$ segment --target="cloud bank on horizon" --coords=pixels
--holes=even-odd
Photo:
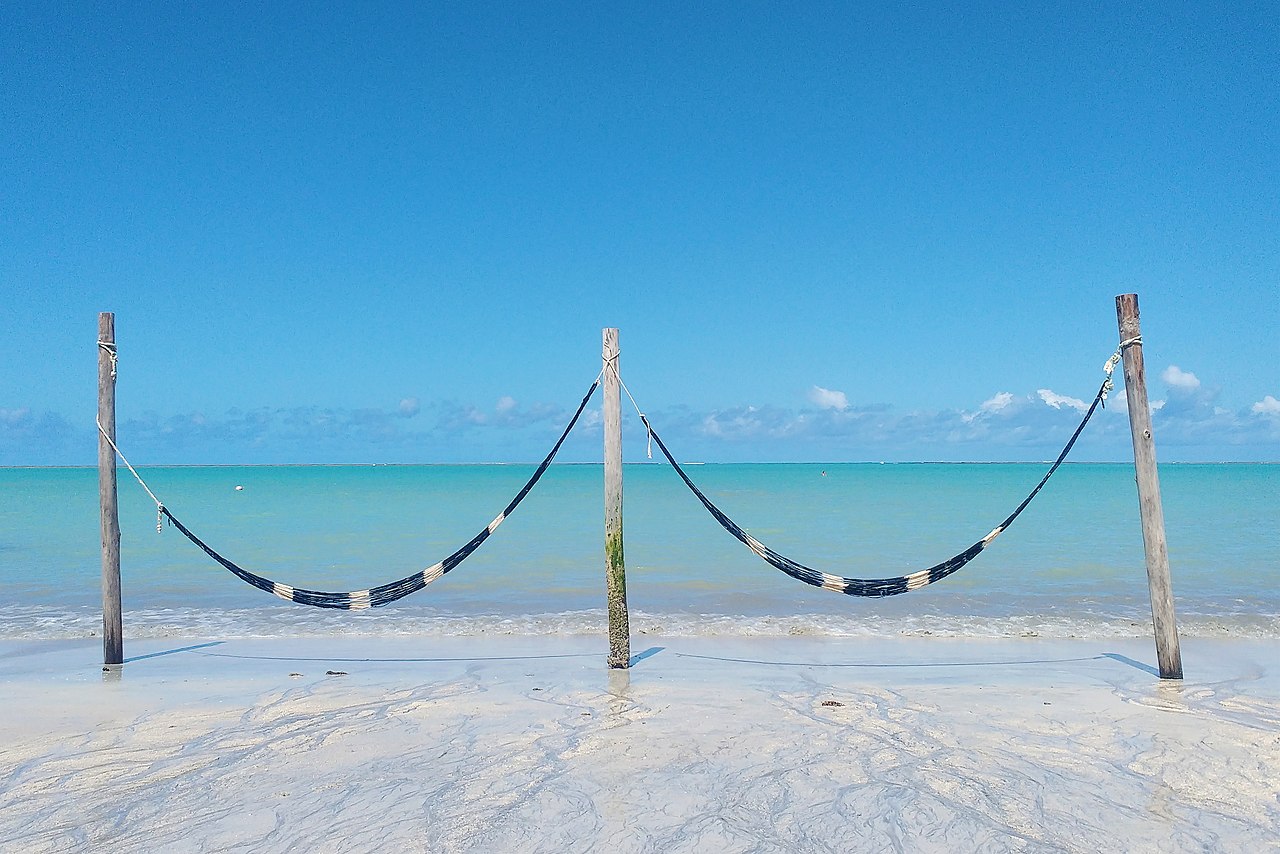
[[[573,411],[571,406],[544,402],[524,404],[509,394],[486,406],[449,400],[426,403],[409,396],[386,408],[261,407],[211,416],[200,412],[165,415],[150,413],[122,418],[118,426],[119,440],[138,464],[527,462],[543,455]],[[1090,403],[1043,387],[1032,393],[997,392],[970,409],[902,410],[889,405],[853,405],[843,391],[813,385],[804,396],[809,406],[743,405],[698,411],[681,405],[647,414],[679,457],[712,461],[1035,461],[1054,456]],[[1280,400],[1270,394],[1238,411],[1218,405],[1219,390],[1205,387],[1194,373],[1171,364],[1159,373],[1165,396],[1151,401],[1161,461],[1272,461],[1280,459]],[[88,465],[96,447],[92,425],[75,424],[62,414],[0,407],[0,465]],[[1085,431],[1074,460],[1126,460],[1129,436],[1121,388]],[[586,410],[561,459],[568,461],[596,461],[602,421],[598,407]],[[643,428],[624,412],[628,459],[640,459]]]

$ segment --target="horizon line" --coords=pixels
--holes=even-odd
[[[383,468],[520,466],[539,465],[540,460],[517,461],[416,462],[412,463],[348,462],[329,463],[315,462],[271,463],[152,463],[136,465],[137,469],[181,468]],[[725,465],[791,465],[826,466],[929,465],[984,466],[993,465],[1052,465],[1053,460],[1027,460],[992,461],[974,460],[877,460],[843,461],[801,460],[712,461],[696,460],[681,461],[680,465],[716,466]],[[1249,460],[1183,461],[1158,461],[1159,466],[1201,466],[1280,465],[1280,460]],[[99,468],[96,464],[0,464],[0,469],[29,470],[91,470]],[[1099,460],[1063,461],[1062,466],[1095,465],[1133,466],[1133,461]],[[603,466],[603,461],[555,461],[551,466]],[[668,466],[667,461],[649,460],[623,461],[623,466]]]

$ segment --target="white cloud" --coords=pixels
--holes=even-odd
[[[654,424],[678,455],[709,459],[1046,459],[1055,454],[1086,408],[1086,402],[1042,388],[1030,394],[1000,391],[968,411],[956,409],[896,411],[890,406],[851,406],[844,393],[815,386],[797,408],[742,406],[711,411],[678,407],[651,414]],[[152,414],[122,424],[132,454],[182,461],[276,462],[290,460],[531,459],[545,451],[570,413],[559,405],[519,403],[508,395],[482,407],[452,401],[423,403],[410,396],[383,409],[267,408],[210,415],[196,412],[166,417]],[[1150,403],[1165,459],[1280,459],[1280,394],[1269,394],[1230,410],[1214,403],[1215,389],[1172,365],[1164,377],[1170,383],[1167,399]],[[74,427],[56,415],[11,406],[0,409],[0,464],[83,462],[92,449],[92,421]],[[1123,458],[1129,434],[1123,404],[1096,412],[1075,459]],[[591,460],[598,450],[591,438],[599,435],[601,417],[599,407],[587,409],[567,453]],[[639,445],[642,429],[628,433]]]
[[[846,410],[849,404],[845,393],[820,387],[815,385],[811,389],[808,394],[808,399],[814,404],[824,409]]]
[[[1007,416],[1017,411],[1017,398],[1010,392],[999,392],[982,403],[976,412],[957,411],[957,415],[964,424],[971,424],[981,419],[983,415],[1001,413]]]
[[[1271,395],[1266,395],[1262,401],[1257,402],[1252,405],[1251,410],[1254,414],[1276,415],[1280,415],[1280,400]]]
[[[1079,399],[1057,394],[1051,390],[1047,389],[1038,389],[1037,393],[1043,402],[1054,409],[1061,409],[1064,405],[1079,412],[1083,412],[1088,408],[1088,404]]]
[[[1014,394],[1007,392],[1000,392],[990,398],[981,405],[980,411],[985,412],[999,412],[1008,408],[1014,402]]]
[[[7,409],[0,408],[0,425],[11,426],[15,427],[29,421],[31,414],[29,408]]]
[[[1162,379],[1169,387],[1185,391],[1193,391],[1199,388],[1201,383],[1194,373],[1181,370],[1177,365],[1171,365],[1160,374]]]
[[[734,440],[757,438],[785,438],[806,432],[810,427],[811,421],[803,412],[797,413],[772,407],[749,406],[714,411],[705,415],[701,420],[699,431],[703,435]]]

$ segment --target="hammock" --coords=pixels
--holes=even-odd
[[[1107,376],[1080,423],[1055,461],[1037,485],[1007,518],[984,537],[953,557],[926,569],[890,578],[868,579],[847,578],[813,569],[776,552],[755,539],[717,507],[694,483],[676,460],[642,412],[640,417],[653,440],[679,476],[712,516],[731,534],[768,563],[790,576],[810,585],[853,596],[880,597],[895,595],[918,589],[938,581],[959,570],[974,558],[1000,534],[1010,526],[1041,490],[1062,463],[1099,405],[1103,405],[1112,384],[1110,367],[1114,367],[1114,360],[1108,363]]]
[[[472,554],[516,508],[538,482],[557,454],[563,443],[576,424],[599,384],[597,379],[583,398],[577,410],[553,447],[524,486],[497,517],[463,546],[441,561],[421,571],[392,582],[364,590],[349,592],[328,592],[298,588],[268,579],[242,568],[214,550],[177,519],[169,509],[157,500],[158,511],[185,536],[217,562],[242,580],[260,589],[292,602],[316,607],[351,610],[363,610],[388,604],[417,591],[450,571]]]

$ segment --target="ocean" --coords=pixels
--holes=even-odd
[[[624,533],[632,633],[670,636],[803,636],[1149,637],[1151,621],[1133,468],[1116,464],[1065,464],[1011,528],[960,572],[921,590],[890,598],[857,598],[809,587],[770,567],[728,534],[710,517],[669,467],[654,463],[625,466]],[[602,466],[557,464],[480,550],[446,576],[391,606],[360,612],[323,610],[287,603],[238,580],[168,525],[157,535],[155,507],[123,466],[119,474],[125,640],[144,637],[455,636],[604,633]],[[531,475],[534,465],[430,465],[422,466],[161,467],[141,469],[141,475],[177,517],[220,553],[253,572],[293,586],[336,591],[358,590],[413,574],[453,552],[489,523]],[[708,464],[689,466],[688,473],[721,509],[766,545],[806,565],[837,575],[865,578],[896,576],[940,562],[980,539],[1007,515],[1044,474],[1043,464]],[[1280,638],[1280,465],[1161,465],[1160,473],[1179,630],[1186,637]],[[100,554],[96,469],[0,468],[0,639],[85,638],[101,633]]]

